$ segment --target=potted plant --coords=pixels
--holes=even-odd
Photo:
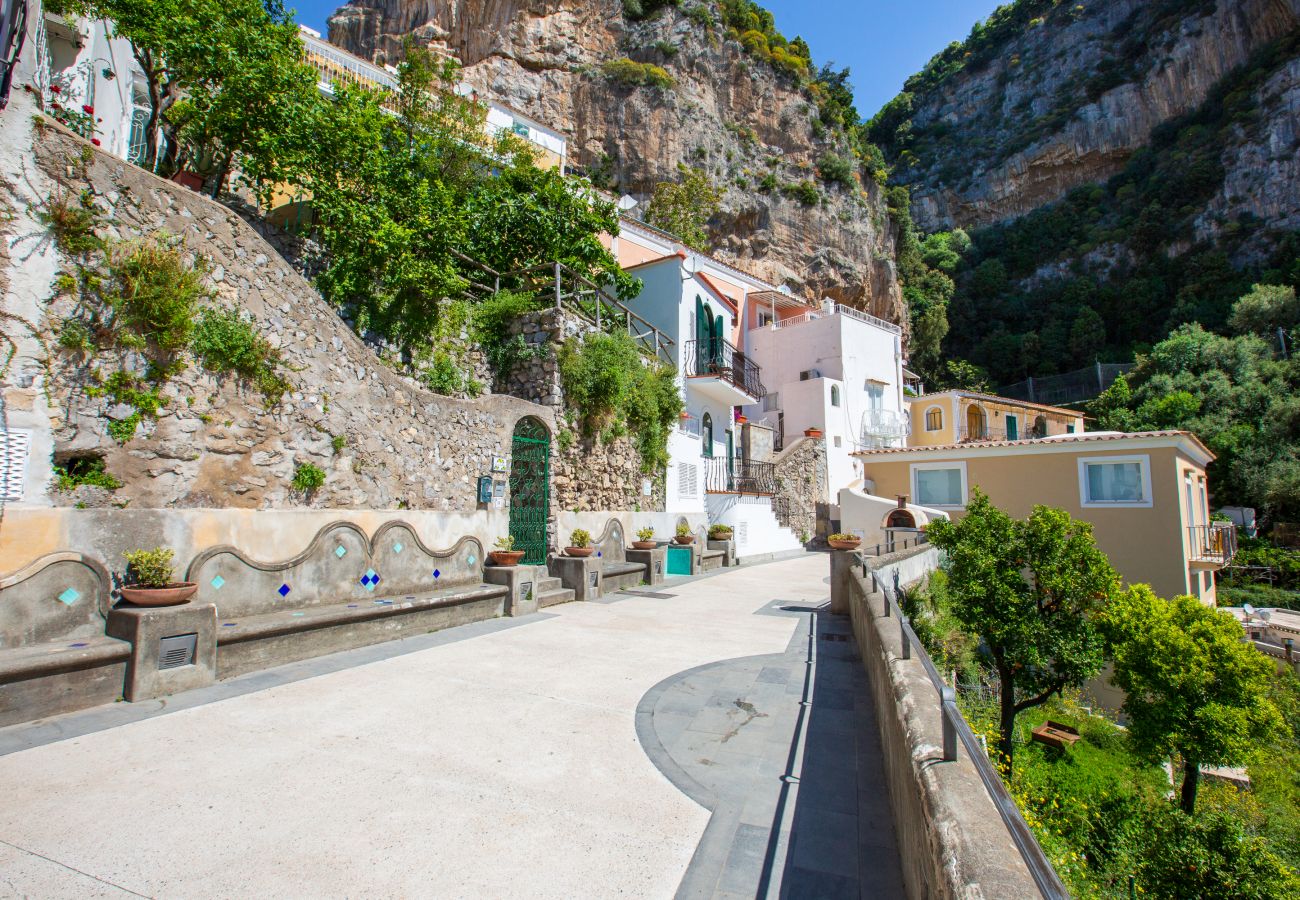
[[[654,527],[648,526],[640,529],[636,532],[638,540],[632,543],[633,548],[639,550],[648,550],[656,548],[657,543],[654,539]]]
[[[819,438],[823,437],[823,430],[816,428],[809,428],[804,431],[805,436],[812,438]]]
[[[747,422],[747,417],[743,414],[737,414],[735,417],[735,422],[738,424],[743,424]]]
[[[842,533],[837,533],[829,536],[828,542],[832,548],[839,550],[855,550],[861,543],[861,538],[854,534]]]
[[[120,591],[123,599],[137,606],[158,607],[186,604],[197,591],[197,584],[193,582],[173,582],[173,550],[157,546],[152,550],[134,550],[123,554],[128,565],[125,584]]]
[[[566,556],[581,558],[589,557],[595,552],[595,548],[590,546],[591,536],[586,530],[579,528],[572,532],[570,538],[570,546],[566,547],[565,552]]]
[[[693,543],[694,537],[691,533],[689,525],[685,523],[681,523],[676,528],[676,532],[674,538],[675,543],[682,545],[688,545]]]
[[[495,549],[489,553],[489,561],[491,565],[502,567],[515,567],[526,553],[522,550],[514,550],[514,536],[507,535],[496,540],[494,545]]]
[[[733,533],[733,529],[729,526],[720,523],[712,525],[709,529],[708,534],[709,540],[722,541],[727,541],[732,539]]]

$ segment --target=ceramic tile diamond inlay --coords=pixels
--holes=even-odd
[[[476,562],[476,556],[472,554],[468,556],[467,561],[470,566],[473,566]]]
[[[61,602],[68,606],[75,604],[80,598],[80,593],[72,587],[70,587],[58,595],[57,599]]]
[[[435,569],[433,573],[433,576],[435,580],[439,578],[441,573],[439,569]]]
[[[213,589],[219,590],[225,583],[224,578],[218,574],[211,579],[210,583]]]
[[[282,584],[278,590],[278,592],[282,598],[287,596],[290,593],[291,589],[287,584]]]
[[[393,552],[399,554],[404,550],[404,545],[400,542],[396,542],[393,546]]]
[[[340,545],[335,549],[335,555],[340,559],[344,557],[348,551],[344,546]]]
[[[372,592],[381,580],[379,575],[372,569],[368,569],[359,581],[367,590]]]

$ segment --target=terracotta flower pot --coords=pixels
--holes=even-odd
[[[832,548],[839,550],[853,550],[858,548],[861,543],[861,539],[845,540],[832,540],[828,541]]]
[[[171,178],[175,182],[195,191],[201,191],[204,181],[203,177],[195,173],[187,171],[179,171]]]
[[[133,605],[147,607],[162,607],[186,604],[196,592],[198,587],[197,583],[189,582],[170,583],[165,587],[148,587],[137,585],[121,587],[122,598]]]
[[[516,567],[526,553],[520,549],[511,551],[491,551],[489,554],[489,561],[491,566],[506,567]]]
[[[652,541],[633,541],[632,544],[633,548],[639,550],[650,550],[655,549],[658,545],[656,541],[650,540]]]
[[[565,548],[565,555],[577,558],[586,558],[592,556],[595,552],[595,547],[574,547],[570,546]]]
[[[805,436],[812,438],[819,438],[823,436],[822,430],[814,428],[809,428],[804,431]]]
[[[693,543],[694,539],[693,535],[682,536],[678,535],[673,538],[674,542],[680,545],[688,545]]]
[[[746,416],[742,415],[735,416],[735,422],[738,424],[743,424],[748,421]]]

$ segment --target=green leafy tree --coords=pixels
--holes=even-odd
[[[707,223],[720,209],[722,192],[712,184],[706,172],[679,164],[680,182],[661,182],[655,187],[647,212],[647,222],[675,235],[689,246],[707,252],[712,246],[707,230]]]
[[[999,755],[1010,766],[1016,715],[1094,677],[1103,664],[1103,640],[1092,621],[1096,611],[1118,591],[1118,576],[1103,553],[1095,546],[1090,524],[1075,520],[1062,510],[1037,505],[1027,520],[1015,521],[976,489],[964,517],[956,522],[940,519],[926,528],[932,543],[947,553],[950,563],[948,588],[952,614],[987,647],[1000,686]]]
[[[1288,285],[1269,285],[1257,284],[1234,304],[1229,320],[1230,327],[1239,334],[1254,334],[1271,340],[1279,329],[1290,332],[1300,323],[1300,303],[1297,299],[1295,288]]]
[[[1144,853],[1137,859],[1137,881],[1146,894],[1168,900],[1282,900],[1300,895],[1300,878],[1271,850],[1268,840],[1251,833],[1232,817],[1219,813],[1193,817],[1171,810],[1169,814],[1148,817],[1149,831]]]
[[[1244,765],[1257,746],[1275,736],[1282,727],[1281,715],[1268,697],[1275,664],[1244,640],[1240,624],[1230,615],[1185,596],[1166,601],[1156,596],[1146,585],[1135,585],[1110,603],[1099,618],[1114,662],[1114,683],[1128,694],[1123,706],[1135,750],[1154,762],[1177,755],[1184,769],[1179,804],[1188,815],[1194,814],[1201,765]]]

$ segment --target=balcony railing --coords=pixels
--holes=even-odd
[[[771,463],[757,462],[742,458],[715,457],[706,460],[706,492],[717,494],[744,494],[764,496],[773,496],[776,492],[775,465]]]
[[[1217,522],[1204,526],[1189,526],[1189,561],[1227,566],[1237,551],[1236,525],[1232,523]]]
[[[870,409],[863,415],[862,435],[864,444],[869,446],[879,441],[900,440],[910,435],[910,420],[907,413],[894,410]]]
[[[688,341],[685,346],[685,371],[688,376],[717,376],[756,399],[764,398],[767,392],[760,379],[760,367],[751,361],[731,343],[721,339],[712,339],[704,341]]]

